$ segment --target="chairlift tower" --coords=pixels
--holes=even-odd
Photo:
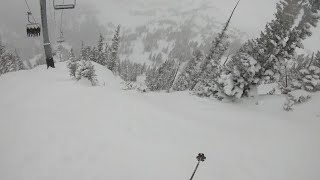
[[[52,52],[52,50],[49,38],[49,33],[47,19],[47,11],[46,0],[40,0],[41,18],[42,25],[43,37],[44,48],[45,52],[47,68],[51,67],[54,68],[55,68]]]

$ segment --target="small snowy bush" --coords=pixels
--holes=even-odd
[[[312,92],[319,91],[320,89],[320,68],[315,66],[311,66],[305,69],[300,70],[301,76],[302,74],[302,82],[303,86],[306,91],[310,91]]]
[[[134,82],[123,82],[122,84],[125,86],[121,89],[126,90],[133,90],[137,89],[137,84]]]
[[[286,111],[292,111],[293,109],[293,105],[295,104],[293,100],[288,96],[283,106],[283,109]]]
[[[303,90],[296,90],[294,91],[293,91],[289,93],[288,94],[287,99],[283,107],[285,109],[283,110],[289,111],[293,110],[293,106],[296,104],[300,104],[308,101],[311,97],[309,93]]]
[[[83,78],[87,78],[91,83],[93,87],[94,86],[98,85],[98,81],[97,81],[94,67],[91,61],[85,60],[81,60],[79,64],[76,72],[75,75],[76,80],[78,80],[78,81]]]
[[[75,56],[72,48],[70,52],[70,57],[68,61],[67,66],[69,70],[70,74],[71,77],[75,78],[77,69],[78,67],[78,60]]]
[[[147,88],[148,89],[144,82],[143,83],[138,81],[136,82],[123,82],[122,84],[124,85],[123,90],[136,90],[140,92],[147,92]]]
[[[309,100],[311,97],[309,93],[303,90],[295,90],[297,91],[293,91],[288,94],[289,97],[296,103],[303,103]]]
[[[75,61],[69,60],[67,66],[69,70],[70,74],[71,77],[75,77],[76,76],[76,72],[78,67],[78,63]]]

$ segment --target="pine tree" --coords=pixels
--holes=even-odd
[[[286,44],[285,50],[289,55],[293,55],[294,52],[297,46],[299,48],[303,48],[303,46],[302,41],[311,36],[312,35],[311,28],[313,27],[315,28],[320,18],[319,14],[318,16],[318,12],[320,9],[320,1],[318,0],[306,0],[308,1],[304,2],[302,6],[303,10],[303,14],[301,20],[298,25],[294,28],[290,34],[289,39]]]
[[[314,62],[314,66],[320,67],[320,51],[318,51],[315,57]]]
[[[2,44],[1,39],[0,41],[0,75],[6,73],[15,71],[20,70],[20,64],[22,68],[22,65],[19,63],[22,63],[21,59],[19,58],[18,54],[12,54],[12,53],[7,51],[5,45]]]
[[[221,75],[218,80],[217,88],[219,88],[219,98],[223,98],[227,97],[232,98],[240,98],[248,95],[253,86],[256,86],[260,82],[261,78],[261,66],[259,62],[250,55],[255,49],[256,45],[254,41],[248,41],[231,59],[226,65],[221,73]]]
[[[315,57],[313,55],[308,64],[305,68],[300,70],[300,81],[304,90],[308,91],[312,91],[312,92],[316,91],[320,91],[320,63],[319,65],[320,57],[320,53],[318,52]]]
[[[76,72],[78,67],[78,58],[77,60],[73,51],[73,49],[70,50],[69,59],[67,65],[67,66],[69,69],[70,75],[71,77],[75,77],[76,76]]]
[[[192,90],[196,84],[199,80],[200,76],[200,66],[203,60],[204,55],[203,54],[200,50],[197,50],[193,52],[193,58],[190,60],[189,60],[187,64],[183,70],[178,77],[173,87],[173,90],[178,91]]]
[[[200,80],[197,84],[193,89],[198,96],[202,96],[209,97],[214,96],[219,92],[218,83],[218,79],[222,71],[221,63],[221,59],[227,50],[229,46],[227,31],[229,27],[232,17],[240,1],[239,0],[237,4],[234,8],[229,18],[221,32],[218,35],[212,42],[212,44],[208,54],[205,59],[200,68],[201,77],[198,79]]]
[[[4,73],[4,59],[5,51],[5,47],[2,43],[1,38],[0,39],[0,75]]]
[[[299,43],[295,41],[288,43],[289,36],[291,32],[302,9],[304,0],[281,0],[277,5],[277,11],[275,15],[275,19],[266,25],[265,31],[261,33],[260,37],[257,40],[257,44],[258,48],[256,52],[250,55],[255,59],[261,64],[265,83],[278,82],[283,74],[283,68],[285,65],[287,60],[289,60],[292,58],[293,52],[288,53],[286,46],[293,43],[297,44]]]
[[[0,56],[4,54],[5,52],[5,47],[2,43],[1,38],[0,41]]]
[[[98,81],[97,81],[94,67],[90,60],[81,60],[79,63],[79,65],[75,74],[75,79],[79,81],[80,79],[85,78],[89,80],[91,82],[92,86],[94,86],[98,85]]]
[[[8,52],[5,52],[2,56],[0,60],[0,66],[1,72],[0,74],[3,74],[11,72],[16,71],[16,68],[15,59],[14,55]]]
[[[17,71],[21,70],[25,70],[26,68],[17,51],[16,49],[13,57],[15,64],[15,70]]]
[[[266,25],[265,31],[261,33],[260,37],[256,40],[250,41],[244,45],[236,55],[231,58],[231,60],[223,70],[219,79],[219,83],[214,86],[220,90],[222,89],[223,96],[235,97],[240,98],[248,95],[251,89],[261,83],[282,82],[283,86],[289,86],[289,83],[293,83],[292,77],[296,76],[290,65],[295,56],[295,51],[296,47],[303,48],[301,41],[311,35],[309,32],[311,26],[315,27],[317,22],[317,18],[314,13],[319,11],[313,9],[311,14],[306,8],[305,0],[282,0],[277,5],[277,11],[275,15],[275,19]],[[296,21],[303,8],[305,9],[301,20],[298,26],[295,27]],[[313,7],[318,7],[317,3],[313,3]]]
[[[119,25],[116,30],[114,36],[112,40],[112,43],[110,49],[110,54],[108,63],[108,67],[112,72],[117,73],[118,73],[119,69],[119,65],[120,63],[118,51],[119,51],[120,39],[120,25]]]
[[[93,58],[91,54],[92,51],[90,46],[87,46],[83,43],[85,42],[82,42],[80,54],[80,59],[83,60],[88,60],[92,58]]]
[[[173,79],[175,74],[176,67],[175,69],[175,61],[173,60],[167,60],[159,67],[158,72],[159,76],[158,78],[158,82],[159,90],[165,90],[169,89],[170,83]]]
[[[109,66],[110,53],[111,55],[110,51],[111,53],[111,48],[109,44],[107,43],[105,43],[104,54],[105,61],[103,63],[104,66],[109,67],[108,64]]]
[[[98,52],[102,53],[103,51],[104,53],[104,43],[105,39],[103,35],[101,33],[99,36],[98,44],[97,49],[98,47]]]
[[[104,36],[101,34],[100,33],[97,47],[96,51],[97,57],[97,58],[96,62],[104,66],[108,65],[107,64],[107,58],[105,46],[105,41],[104,43],[105,39]]]
[[[159,89],[157,82],[158,80],[158,70],[156,66],[152,66],[154,67],[149,68],[146,73],[146,79],[145,81],[146,85],[150,91],[155,91]]]
[[[159,67],[157,67],[155,66],[149,69],[146,74],[147,75],[146,82],[147,87],[152,91],[167,90],[170,88],[171,84],[170,82],[172,82],[175,75],[176,70],[175,61],[173,60],[167,60]]]

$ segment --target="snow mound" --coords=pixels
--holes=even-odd
[[[120,89],[124,86],[122,84],[123,80],[119,77],[115,75],[114,74],[114,73],[105,67],[97,63],[93,62],[92,63],[94,66],[97,77],[96,77],[98,81],[98,85],[101,86],[106,86],[115,89]],[[86,82],[85,84],[87,84]]]
[[[289,93],[288,94],[291,99],[298,103],[304,102],[311,98],[311,94],[308,92],[304,90],[294,90],[296,91],[292,91]]]
[[[5,74],[0,77],[0,180],[72,180],[144,180],[157,179],[176,180],[189,178],[197,162],[196,157],[198,153],[205,153],[207,160],[200,165],[196,177],[200,180],[210,180],[214,179],[233,180],[319,180],[320,124],[320,94],[315,92],[309,102],[298,106],[291,113],[283,112],[282,107],[284,96],[259,96],[265,103],[258,106],[252,103],[253,99],[237,103],[229,104],[191,96],[188,92],[170,93],[138,93],[134,91],[123,91],[115,87],[120,86],[121,80],[104,67],[94,63],[99,82],[107,86],[87,88],[79,85],[70,77],[66,63],[57,63],[55,69],[46,69],[46,66],[39,66],[31,70]]]
[[[279,95],[281,94],[281,90],[279,89],[279,85],[276,83],[272,83],[270,84],[263,84],[258,86],[258,94],[261,95]]]

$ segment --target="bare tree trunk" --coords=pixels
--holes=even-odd
[[[312,57],[308,66],[308,68],[311,66],[314,60],[314,54],[313,52]]]
[[[170,85],[168,89],[167,90],[168,94],[172,88],[172,86],[173,86],[176,79],[176,77],[179,71],[181,63],[181,61],[179,61],[179,63],[174,75],[174,76],[171,82],[170,81]]]

